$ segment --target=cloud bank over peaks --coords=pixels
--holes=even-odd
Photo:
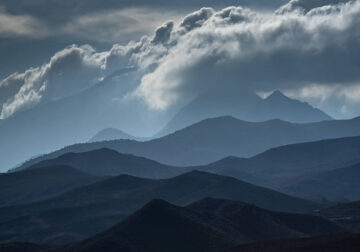
[[[305,87],[315,82],[323,85],[330,86],[341,84],[343,86],[352,85],[360,81],[360,69],[356,55],[360,55],[360,18],[360,1],[351,1],[334,5],[325,5],[326,1],[319,2],[315,7],[307,7],[307,12],[301,12],[296,8],[292,11],[277,11],[273,14],[256,12],[240,7],[230,7],[217,12],[211,9],[203,9],[187,16],[181,24],[173,28],[168,42],[169,46],[166,54],[158,60],[156,69],[144,75],[136,94],[143,97],[153,109],[164,109],[184,97],[211,89],[248,89],[256,91],[262,91],[278,89],[284,90]],[[292,5],[297,2],[300,7],[301,1],[292,1]]]
[[[125,45],[115,44],[109,51],[99,52],[89,46],[71,46],[58,53],[45,65],[27,70],[23,73],[15,73],[0,82],[0,102],[3,106],[0,118],[5,118],[16,112],[48,100],[58,99],[79,92],[119,69],[130,66],[135,67],[139,82],[133,83],[133,89],[123,96],[142,99],[152,110],[165,110],[204,92],[222,90],[248,90],[258,92],[268,92],[276,89],[299,94],[297,97],[304,97],[304,90],[317,86],[325,98],[319,96],[311,99],[325,100],[334,98],[326,89],[346,90],[360,86],[360,1],[322,0],[311,1],[294,0],[272,13],[251,10],[235,5],[218,11],[211,8],[202,8],[186,16],[179,22],[169,21],[155,30],[153,36],[143,36],[139,41],[132,41]],[[360,97],[344,95],[343,100],[353,104],[360,104]]]

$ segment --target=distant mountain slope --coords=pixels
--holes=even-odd
[[[251,112],[251,117],[252,115],[254,121],[261,121],[270,120],[275,118],[287,121],[298,123],[306,123],[323,121],[334,119],[319,109],[313,107],[307,103],[292,99],[286,96],[282,93],[280,91],[276,90],[269,96],[260,102],[255,106]]]
[[[252,185],[233,178],[195,171],[169,179],[155,180],[138,178],[124,175],[113,178],[68,192],[56,198],[41,202],[22,206],[0,208],[0,241],[16,241],[20,240],[41,243],[48,243],[57,244],[80,240],[103,231],[133,212],[138,209],[152,199],[156,198],[163,199],[175,204],[184,206],[201,199],[211,197],[237,200],[256,205],[263,208],[285,212],[310,212],[319,208],[318,204],[305,200],[293,197],[264,188]]]
[[[306,103],[289,98],[277,90],[263,100],[256,94],[245,91],[237,92],[215,93],[208,93],[201,95],[191,102],[178,112],[175,116],[156,136],[163,136],[184,128],[205,119],[223,116],[232,116],[242,120],[258,122],[276,119],[297,123],[305,123],[316,122],[333,119],[322,111],[313,107]]]
[[[336,169],[360,163],[360,137],[349,137],[345,138],[332,139],[296,144],[287,145],[274,148],[248,159],[243,158],[229,157],[218,161],[208,165],[197,167],[196,169],[234,177],[258,184],[283,189],[285,185],[289,186],[305,176],[314,176],[322,172],[327,172]],[[317,193],[315,189],[313,196]]]
[[[232,116],[240,119],[249,121],[250,119],[248,116],[249,112],[249,108],[253,107],[263,100],[260,97],[253,93],[246,91],[241,92],[230,92],[206,93],[197,97],[187,105],[182,108],[168,123],[155,137],[159,137],[167,135],[201,121],[209,118],[213,118],[225,116]]]
[[[135,139],[135,137],[128,134],[118,129],[114,128],[105,128],[97,133],[97,134],[90,139],[89,142],[97,142],[113,140],[122,139]]]
[[[158,139],[142,142],[127,140],[117,140],[98,143],[90,143],[73,145],[52,153],[31,160],[20,167],[22,169],[30,166],[43,160],[55,158],[68,152],[83,152],[101,148],[108,148],[116,150],[122,153],[130,153],[139,156],[145,157],[163,163],[178,166],[200,165],[210,163],[225,157],[230,156],[249,157],[260,153],[266,150],[283,145],[303,142],[314,141],[330,138],[334,138],[360,135],[360,117],[350,120],[328,121],[305,124],[295,124],[278,120],[267,121],[258,123],[241,121],[232,117],[221,117],[205,120],[170,135]]]
[[[14,205],[24,204],[44,200],[48,198],[54,197],[72,189],[93,183],[98,182],[104,178],[96,177],[67,166],[51,166],[53,167],[36,168],[12,173],[0,174],[0,207]]]
[[[309,225],[308,229],[315,228],[321,230],[320,232],[331,233],[342,232],[341,228],[330,222],[317,217],[297,215],[290,215],[279,213],[272,213],[256,207],[235,202],[230,202],[207,199],[206,206],[201,202],[188,208],[175,206],[161,200],[153,200],[122,222],[103,233],[82,242],[61,248],[61,251],[72,251],[85,252],[100,251],[147,252],[213,252],[220,251],[233,245],[254,240],[264,240],[264,232],[266,238],[271,237],[300,237],[309,235],[294,229],[289,229],[285,224],[277,221],[284,215],[288,222],[301,222],[305,219],[312,219],[302,226]],[[212,208],[209,212],[205,211],[209,205],[216,204],[222,210],[214,213]],[[249,237],[247,228],[252,229],[254,235]],[[246,227],[245,224],[251,219],[257,220]],[[238,217],[230,220],[228,215]],[[266,227],[266,230],[261,230],[261,227]]]
[[[57,158],[43,161],[34,166],[38,167],[56,165],[68,165],[82,171],[99,176],[114,176],[124,174],[140,177],[153,178],[168,178],[190,170],[188,169],[164,165],[148,159],[127,154],[122,154],[110,149],[103,148],[102,149],[81,153],[67,153]]]
[[[360,249],[360,235],[356,234],[338,234],[340,235],[335,235],[320,237],[308,238],[296,239],[284,240],[272,241],[243,245],[224,251],[225,252],[291,252],[317,252],[321,251],[332,252],[358,252]]]
[[[282,191],[286,192],[290,194],[299,196],[300,197],[318,199],[323,199],[323,198],[334,201],[339,200],[349,200],[351,201],[356,200],[360,200],[360,164],[356,164],[351,166],[315,174],[298,178],[291,180],[282,186]]]
[[[339,204],[323,209],[319,211],[319,215],[329,219],[347,228],[348,229],[358,233],[360,233],[360,201],[354,201],[354,202]]]
[[[58,149],[74,143],[86,142],[101,129],[111,126],[120,128],[125,131],[143,134],[150,134],[163,125],[165,120],[162,115],[157,114],[150,117],[146,105],[133,102],[125,103],[119,101],[119,97],[121,97],[131,89],[133,89],[133,79],[135,74],[132,67],[131,68],[121,69],[88,89],[69,97],[48,102],[25,111],[20,112],[4,120],[0,125],[0,171],[5,171],[34,156]]]

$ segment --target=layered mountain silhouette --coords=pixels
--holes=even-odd
[[[100,130],[109,127],[114,127],[119,128],[127,132],[139,132],[145,134],[151,134],[156,129],[161,127],[167,120],[153,113],[151,117],[147,114],[146,106],[141,104],[127,103],[119,102],[118,99],[124,95],[131,86],[133,69],[128,69],[121,69],[101,82],[96,84],[90,88],[72,96],[48,102],[25,111],[19,112],[3,121],[0,126],[0,169],[4,171],[17,165],[31,157],[52,151],[74,143],[86,142]],[[119,85],[119,76],[121,76],[121,85]],[[134,110],[144,112],[142,113],[135,113]]]
[[[359,185],[360,177],[360,164],[356,164],[351,166],[333,170],[318,173],[294,179],[290,181],[282,187],[282,191],[288,192],[288,193],[306,198],[321,199],[326,199],[334,201],[355,200],[360,200],[360,189]]]
[[[317,204],[312,202],[246,183],[236,179],[203,172],[194,171],[169,179],[156,180],[146,179],[123,175],[73,190],[55,198],[44,201],[26,205],[0,208],[0,241],[24,241],[57,244],[80,240],[105,230],[138,209],[152,199],[157,198],[165,200],[178,205],[184,206],[201,199],[211,197],[237,200],[268,209],[285,212],[310,212],[321,207]]]
[[[170,135],[161,138],[143,142],[128,140],[118,140],[95,143],[78,144],[66,147],[55,152],[32,159],[21,166],[20,169],[27,167],[44,160],[55,158],[68,152],[83,152],[103,148],[107,148],[115,150],[122,153],[128,153],[144,157],[166,164],[178,166],[200,165],[210,163],[229,156],[249,157],[260,153],[274,147],[290,144],[334,138],[357,136],[360,134],[360,118],[356,118],[351,120],[327,121],[315,123],[303,124],[295,124],[278,120],[274,120],[263,122],[247,122],[236,119],[232,117],[218,117],[220,118],[207,119]]]
[[[221,200],[207,199],[203,202],[199,202],[189,207],[178,207],[161,200],[153,200],[121,223],[113,227],[109,230],[86,241],[64,248],[64,251],[98,251],[102,250],[113,251],[125,251],[162,252],[169,251],[180,252],[184,251],[195,252],[216,252],[235,244],[256,240],[261,240],[275,237],[279,238],[307,236],[316,233],[334,233],[341,232],[341,228],[330,222],[313,216],[295,215],[270,212],[253,206],[240,203]],[[304,229],[313,230],[308,233],[304,233]],[[252,223],[250,219],[256,219],[257,223]],[[298,227],[303,230],[298,230],[295,223],[299,223]],[[266,230],[261,228],[266,226]]]
[[[208,165],[197,167],[196,169],[234,177],[255,183],[278,188],[283,189],[287,186],[292,186],[307,177],[316,176],[341,168],[358,164],[360,161],[360,137],[348,137],[344,138],[331,139],[297,144],[287,145],[271,149],[253,157],[246,159],[244,158],[230,157],[223,159]],[[348,170],[356,172],[356,167]],[[312,195],[316,195],[316,190]]]
[[[360,250],[360,235],[356,234],[341,234],[339,235],[335,235],[319,237],[310,238],[294,239],[280,240],[257,243],[247,245],[243,245],[224,251],[225,252],[290,252],[288,251],[297,252],[316,252],[320,251],[333,252],[356,252]]]
[[[175,206],[163,200],[154,199],[123,221],[104,232],[81,242],[55,248],[50,251],[89,251],[155,252],[176,251],[212,252],[220,251],[238,244],[271,239],[279,239],[305,237],[323,234],[333,234],[345,231],[330,221],[315,216],[274,212],[236,201],[207,198],[194,203],[186,207]]]
[[[51,167],[35,168],[13,173],[0,174],[0,207],[14,205],[19,205],[43,200],[57,196],[72,189],[101,181],[103,178],[93,176],[70,167],[61,165],[56,165]]]
[[[58,165],[67,165],[88,173],[99,176],[114,176],[124,174],[140,177],[153,178],[168,178],[188,171],[192,168],[181,168],[165,165],[148,159],[127,154],[122,154],[110,149],[104,148],[82,153],[67,153],[57,158],[43,161],[35,165],[35,167],[40,167]]]
[[[253,93],[244,90],[239,92],[207,93],[199,96],[178,112],[174,117],[156,136],[163,136],[169,134],[205,119],[223,116],[232,116],[247,121],[265,121],[273,119],[279,119],[290,122],[301,123],[317,122],[327,120],[332,120],[331,117],[322,111],[313,107],[306,103],[290,98],[286,96],[278,90],[274,91],[271,95],[264,99]]]
[[[114,128],[105,128],[94,135],[89,141],[90,142],[97,142],[113,140],[120,139],[135,139],[137,138],[133,136],[128,134],[121,130]]]

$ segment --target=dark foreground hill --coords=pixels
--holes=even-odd
[[[336,225],[323,219],[311,216],[277,213],[270,212],[253,206],[237,202],[210,199],[206,199],[189,207],[178,207],[161,200],[153,200],[121,223],[101,234],[77,244],[63,248],[63,251],[99,251],[104,250],[108,251],[141,252],[164,252],[168,251],[177,252],[214,252],[219,251],[232,245],[252,241],[283,237],[299,237],[311,235],[315,233],[334,233],[342,231]],[[304,232],[304,228],[311,232],[312,234]],[[293,223],[298,223],[298,230]]]
[[[23,164],[19,169],[23,169],[41,161],[55,158],[68,152],[84,152],[96,149],[107,148],[115,150],[122,153],[128,153],[148,158],[163,163],[177,166],[200,165],[206,164],[229,156],[248,157],[255,155],[274,147],[290,144],[327,139],[360,135],[360,118],[356,118],[351,120],[333,121],[327,121],[315,123],[303,124],[295,124],[278,120],[274,120],[263,122],[247,122],[236,119],[232,117],[220,117],[218,118],[208,119],[161,138],[143,142],[139,142],[130,140],[120,140],[108,141],[97,143],[89,143],[73,145],[57,151],[31,160]]]
[[[165,200],[175,204],[184,206],[201,199],[211,197],[238,200],[264,208],[284,212],[310,212],[321,207],[317,204],[306,200],[293,197],[264,188],[252,185],[233,178],[195,171],[169,179],[155,180],[138,178],[125,175],[113,178],[68,192],[59,197],[28,205],[0,208],[0,241],[26,241],[39,243],[58,244],[81,240],[105,230],[138,209],[152,199],[157,198]]]
[[[144,252],[216,252],[243,243],[266,240],[305,237],[323,234],[332,234],[345,231],[330,221],[314,216],[273,212],[240,202],[207,198],[194,203],[187,207],[179,207],[162,200],[153,200],[121,222],[106,231],[84,241],[60,247],[54,247],[52,251],[92,252],[99,251]]]
[[[356,252],[360,251],[360,235],[356,234],[339,234],[341,235],[336,235],[320,237],[308,238],[296,239],[284,240],[272,241],[243,245],[224,251],[225,252],[321,252]]]
[[[102,149],[81,153],[67,153],[57,158],[43,161],[34,165],[38,167],[56,165],[68,165],[82,171],[99,176],[113,176],[125,174],[139,177],[154,178],[166,178],[178,175],[190,170],[186,168],[181,168],[165,165],[148,159],[127,154],[122,154],[110,149],[103,148]]]
[[[56,166],[29,169],[22,171],[12,173],[0,174],[0,207],[14,205],[24,204],[43,200],[54,197],[78,187],[84,186],[93,183],[98,182],[104,178],[102,178],[93,176],[68,166],[62,165],[54,165]]]
[[[353,202],[340,204],[323,209],[319,212],[320,215],[333,221],[346,228],[355,232],[360,233],[360,201],[355,201]]]

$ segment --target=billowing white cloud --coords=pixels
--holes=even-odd
[[[5,118],[20,110],[31,107],[47,100],[54,100],[65,97],[85,89],[95,82],[100,75],[102,70],[101,67],[104,63],[104,55],[97,53],[89,46],[70,46],[54,55],[49,62],[40,67],[32,68],[20,74],[15,73],[0,82],[0,90],[3,95],[0,97],[3,104],[1,114],[1,118]]]
[[[141,97],[151,109],[164,110],[180,101],[208,90],[247,89],[265,93],[275,89],[303,92],[313,84],[317,83],[317,92],[326,97],[333,97],[331,90],[343,90],[343,100],[355,100],[358,96],[350,97],[350,88],[360,82],[360,28],[360,0],[352,1],[317,1],[309,7],[303,0],[294,0],[272,14],[261,12],[257,12],[241,7],[230,7],[217,11],[211,8],[203,8],[186,16],[181,22],[167,22],[158,28],[152,36],[144,36],[138,41],[132,41],[126,45],[115,44],[109,51],[97,52],[89,46],[78,47],[72,46],[58,53],[44,66],[27,70],[25,73],[11,75],[0,83],[0,88],[7,89],[6,95],[0,96],[3,107],[1,115],[4,118],[19,110],[47,100],[52,100],[67,96],[91,86],[96,81],[119,69],[128,66],[136,67],[139,81],[126,97]],[[317,95],[319,101],[326,99]]]
[[[357,57],[360,53],[360,1],[349,1],[351,2],[308,9],[307,12],[289,11],[272,15],[254,12],[240,7],[232,7],[216,12],[210,9],[204,9],[190,15],[184,19],[183,23],[173,28],[165,55],[156,61],[158,67],[143,76],[141,84],[135,94],[141,96],[155,109],[165,109],[170,105],[185,96],[198,93],[210,89],[225,89],[244,88],[260,91],[272,90],[277,88],[286,89],[304,86],[315,82],[330,86],[340,84],[345,86],[360,80],[360,68]]]

